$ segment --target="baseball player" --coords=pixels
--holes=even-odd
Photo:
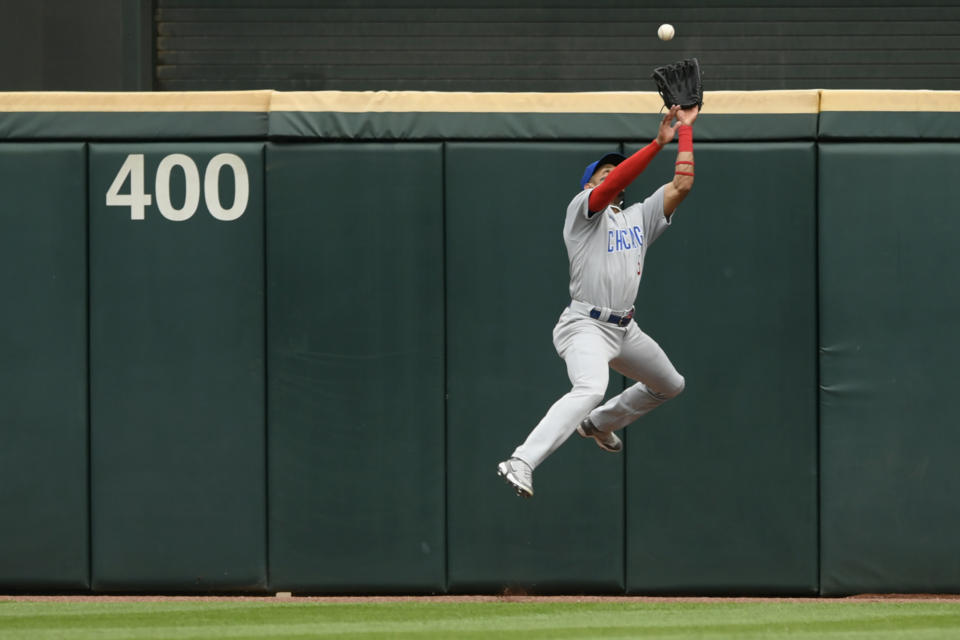
[[[532,472],[576,430],[583,438],[592,438],[603,450],[616,453],[622,450],[622,440],[614,433],[683,391],[685,382],[659,345],[633,322],[635,300],[648,247],[670,224],[671,216],[693,187],[694,177],[692,127],[700,109],[696,105],[686,110],[674,105],[662,120],[655,140],[628,158],[613,152],[588,165],[580,182],[581,190],[568,205],[563,232],[570,265],[570,305],[564,309],[553,331],[553,343],[559,355],[565,360],[572,389],[554,404],[509,459],[498,464],[498,473],[523,497],[533,496]],[[678,152],[673,179],[640,203],[623,208],[624,189],[646,168],[651,159],[677,135]],[[608,386],[609,367],[638,382],[600,406]]]

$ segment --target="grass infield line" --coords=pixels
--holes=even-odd
[[[960,637],[960,600],[948,597],[910,598],[875,597],[834,599],[692,598],[540,598],[525,596],[492,597],[394,598],[388,600],[361,598],[170,597],[78,596],[0,596],[0,639],[39,640],[68,637],[72,640],[251,638],[283,639],[317,637],[356,638],[490,638],[517,634],[525,638],[707,638],[876,638],[888,640]]]

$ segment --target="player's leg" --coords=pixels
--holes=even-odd
[[[572,387],[570,391],[553,404],[522,445],[515,450],[513,456],[526,462],[531,468],[535,468],[564,442],[572,434],[583,417],[602,401],[609,379],[608,363],[618,348],[613,336],[590,319],[574,319],[566,324],[561,319],[554,341],[559,354],[564,358]]]
[[[572,386],[571,390],[554,403],[534,429],[530,433],[524,443],[514,451],[513,456],[527,462],[533,470],[571,436],[580,421],[603,400],[609,378],[609,351],[603,348],[605,344],[590,335],[579,340],[566,352],[565,357],[568,373]]]
[[[634,323],[630,324],[619,355],[609,363],[612,368],[637,382],[590,413],[590,422],[601,431],[612,432],[633,422],[666,401],[679,395],[684,390],[685,380],[673,365],[661,347],[651,338],[640,330]]]

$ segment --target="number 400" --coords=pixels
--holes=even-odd
[[[249,182],[246,167],[242,159],[235,154],[223,153],[213,157],[207,165],[204,176],[203,193],[207,208],[213,217],[222,221],[232,221],[240,217],[247,207],[249,195]],[[172,221],[183,221],[189,219],[198,209],[200,194],[200,183],[198,167],[188,155],[176,153],[165,156],[159,164],[155,178],[156,205],[163,216]],[[130,207],[130,220],[144,220],[146,207],[151,204],[151,195],[144,192],[144,154],[129,154],[123,163],[106,194],[106,205]],[[235,187],[234,200],[231,208],[224,208],[220,200],[219,187],[219,177],[221,169],[226,166],[233,170]],[[170,199],[170,174],[174,166],[182,168],[185,178],[185,200],[180,208],[174,207]],[[128,176],[130,177],[130,192],[126,194],[119,193]]]

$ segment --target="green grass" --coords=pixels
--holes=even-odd
[[[960,638],[960,602],[866,602],[829,600],[808,602],[591,602],[587,603],[527,602],[463,602],[317,603],[265,599],[229,601],[111,602],[18,602],[0,600],[0,639],[59,639],[82,640],[230,638],[235,639],[340,638],[516,638],[520,640],[543,638],[666,638],[674,640],[736,638],[833,638],[896,639]]]

